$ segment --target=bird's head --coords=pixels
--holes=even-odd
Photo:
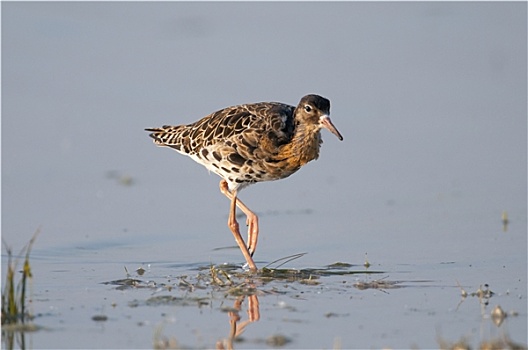
[[[330,101],[323,97],[311,94],[303,97],[299,103],[295,111],[295,118],[301,122],[310,125],[314,125],[318,127],[318,129],[323,128],[328,130],[341,140],[343,140],[342,136],[330,120]]]

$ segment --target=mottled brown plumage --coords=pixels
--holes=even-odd
[[[251,269],[257,270],[251,257],[255,251],[258,232],[258,218],[237,197],[237,191],[255,182],[276,180],[288,177],[310,161],[318,158],[321,141],[320,128],[327,128],[341,140],[344,139],[330,121],[330,101],[317,95],[307,95],[301,99],[297,107],[275,102],[263,102],[229,107],[213,113],[192,124],[148,129],[156,145],[170,147],[183,154],[187,155],[217,174],[223,179],[220,184],[221,191],[231,200],[230,218],[228,223]],[[247,215],[249,228],[248,235],[249,251],[241,238],[235,218],[235,204]]]

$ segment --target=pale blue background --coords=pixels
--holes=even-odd
[[[492,281],[507,289],[515,280],[525,297],[516,306],[526,305],[526,192],[527,167],[526,2],[451,3],[347,3],[208,3],[2,2],[2,239],[21,248],[38,226],[43,229],[35,247],[35,259],[42,259],[40,282],[52,269],[43,262],[60,265],[80,263],[83,271],[94,264],[103,264],[90,284],[120,277],[124,263],[161,262],[201,264],[242,261],[239,251],[213,251],[235,243],[226,225],[228,202],[218,189],[218,178],[178,153],[155,147],[142,129],[159,125],[189,123],[223,107],[246,102],[277,101],[295,104],[304,94],[317,93],[330,98],[332,119],[344,137],[343,143],[324,130],[321,157],[286,180],[252,186],[240,195],[261,217],[261,238],[255,260],[260,265],[297,252],[310,253],[293,266],[306,267],[345,261],[361,263],[365,252],[379,264],[425,264],[454,261],[464,266],[481,266],[482,270],[459,271],[442,280],[449,284],[464,275],[470,286]],[[363,346],[411,346],[404,335],[379,344],[375,335],[365,334]],[[420,347],[434,346],[434,321],[428,333],[415,340]],[[501,212],[507,211],[511,220],[508,235],[502,233]],[[514,335],[526,333],[526,316],[519,326],[512,326]],[[131,176],[132,186],[120,185],[115,176]],[[67,285],[71,275],[59,275],[58,286]],[[310,345],[310,337],[301,338],[292,347]],[[422,278],[438,279],[429,269]],[[316,346],[331,346],[331,336]]]

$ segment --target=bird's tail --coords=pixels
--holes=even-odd
[[[161,146],[174,147],[172,148],[180,149],[181,143],[181,135],[185,128],[186,127],[182,125],[176,126],[165,125],[159,128],[146,128],[145,131],[150,132],[149,136],[151,137],[156,145]]]

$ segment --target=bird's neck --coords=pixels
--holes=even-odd
[[[313,160],[318,158],[320,146],[322,142],[320,135],[320,128],[315,125],[309,125],[298,123],[295,128],[294,134],[290,142],[286,144],[282,151],[283,155],[287,156],[288,162],[300,167]]]

